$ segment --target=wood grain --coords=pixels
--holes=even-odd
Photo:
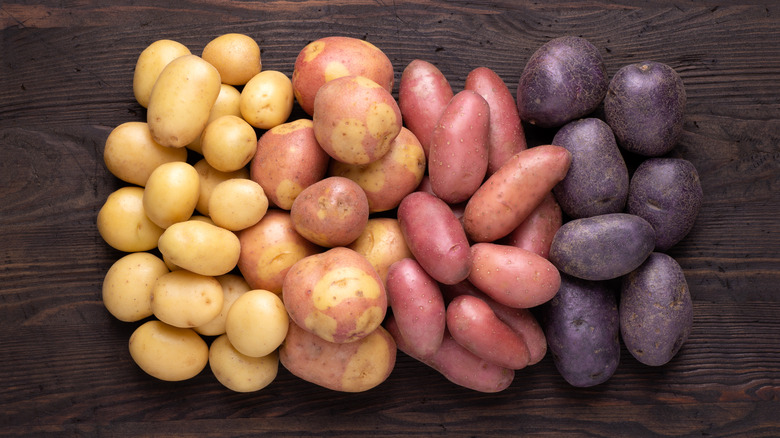
[[[730,6],[717,2],[612,2],[440,1],[234,1],[34,2],[11,1],[0,4],[0,317],[0,436],[208,436],[422,436],[734,436],[771,437],[780,435],[780,161],[780,8],[756,2]],[[107,135],[117,124],[146,117],[132,94],[132,73],[138,53],[155,39],[174,38],[199,53],[210,39],[227,32],[242,32],[255,37],[263,49],[263,67],[291,74],[296,53],[309,41],[336,33],[366,39],[385,50],[395,66],[396,84],[405,65],[417,57],[437,64],[458,91],[472,68],[488,65],[514,90],[526,60],[545,41],[568,33],[585,37],[600,49],[611,75],[624,64],[650,58],[669,64],[681,74],[689,96],[684,134],[673,154],[691,160],[699,171],[706,199],[692,233],[670,252],[683,266],[694,300],[694,331],[677,357],[664,367],[643,367],[624,350],[617,373],[606,384],[584,389],[571,388],[560,378],[550,358],[519,372],[511,388],[498,394],[481,394],[457,387],[433,371],[401,353],[392,376],[377,389],[359,394],[339,394],[305,383],[282,369],[275,383],[255,394],[238,394],[225,390],[207,370],[188,382],[163,383],[146,376],[130,359],[126,343],[136,324],[115,321],[102,306],[100,290],[104,273],[121,254],[103,243],[95,228],[95,216],[107,195],[123,185],[106,171],[101,152]],[[530,145],[549,142],[554,132],[526,126]]]

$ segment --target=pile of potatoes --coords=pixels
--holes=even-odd
[[[106,309],[119,320],[140,323],[129,340],[130,356],[143,371],[164,381],[192,379],[208,366],[218,381],[235,392],[260,391],[276,378],[279,365],[308,382],[338,391],[366,391],[385,381],[394,368],[398,350],[432,367],[453,383],[480,392],[498,392],[511,385],[516,371],[542,361],[549,348],[563,377],[577,387],[603,382],[615,371],[619,327],[627,347],[640,361],[659,366],[676,354],[690,330],[690,299],[680,267],[663,252],[683,238],[692,227],[702,196],[694,168],[682,159],[648,158],[630,179],[620,149],[660,157],[679,136],[685,95],[676,73],[659,63],[638,64],[608,85],[601,56],[585,39],[569,37],[550,41],[527,62],[515,99],[501,78],[486,66],[473,69],[457,94],[437,66],[415,59],[404,68],[395,99],[393,65],[384,53],[370,42],[337,35],[308,43],[297,56],[291,76],[262,68],[259,45],[248,35],[230,33],[208,42],[199,57],[177,41],[157,40],[140,53],[133,77],[135,99],[148,110],[146,121],[129,121],[114,128],[105,141],[104,158],[109,172],[128,184],[109,195],[97,216],[97,230],[108,245],[125,253],[106,273],[102,294]],[[522,121],[560,130],[551,144],[527,148]],[[651,75],[657,86],[634,91],[628,85]],[[602,101],[607,119],[586,118]],[[310,117],[290,120],[294,102]],[[647,111],[637,107],[647,101],[666,106]],[[615,279],[623,279],[618,313]],[[672,84],[683,99],[672,103]],[[659,299],[668,307],[657,311]]]

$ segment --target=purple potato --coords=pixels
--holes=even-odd
[[[570,121],[581,117],[594,111],[603,100],[608,86],[608,77],[603,59],[597,48],[583,38],[572,36],[565,36],[550,40],[539,48],[528,61],[521,75],[517,90],[517,104],[521,119],[544,128],[559,127]]]
[[[693,164],[687,160],[679,158],[649,158],[641,163],[632,176],[629,189],[628,206],[628,213],[642,217],[655,228],[655,251],[666,251],[683,239],[692,229],[702,203],[703,192],[697,171]]]
[[[582,218],[624,211],[629,188],[629,176],[627,167],[618,147],[613,133],[606,123],[596,118],[586,118],[570,122],[560,128],[554,137],[552,144],[564,147],[572,153],[572,162],[565,178],[554,187],[553,192],[563,211],[572,218]]]
[[[646,61],[627,65],[618,70],[611,80],[604,102],[604,118],[615,134],[619,146],[628,151],[644,156],[661,156],[672,150],[679,140],[683,129],[686,94],[682,80],[675,70],[665,64],[652,61]]]
[[[655,234],[652,225],[640,217],[624,213],[611,213],[608,214],[572,220],[562,225],[554,236],[549,253],[549,260],[562,272],[578,278],[595,281],[614,279],[632,271],[641,265],[654,248]]]
[[[619,317],[616,293],[604,282],[587,281],[568,276],[562,275],[561,286],[556,296],[542,306],[540,318],[554,363],[562,377],[570,384],[576,387],[589,387],[605,382],[613,375],[619,363],[620,356]]]
[[[652,366],[659,366],[667,363],[676,355],[689,336],[693,322],[693,307],[690,292],[682,269],[672,257],[654,251],[640,267],[625,277],[622,282],[619,308],[621,336],[628,351],[641,363]]]

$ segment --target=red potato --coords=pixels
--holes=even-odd
[[[428,158],[428,172],[432,190],[440,198],[450,204],[466,201],[480,186],[484,180],[488,165],[488,147],[490,123],[490,109],[486,100],[474,91],[464,90],[455,95],[447,106],[432,133]]]
[[[409,248],[415,258],[430,276],[442,283],[449,284],[457,283],[468,277],[471,266],[471,253],[468,240],[460,222],[451,209],[445,202],[435,196],[425,192],[413,192],[405,197],[401,202],[397,211],[397,217],[403,234]]]
[[[492,175],[510,158],[517,153],[527,148],[525,136],[515,99],[502,79],[492,70],[486,67],[478,67],[469,73],[465,81],[464,89],[474,91],[481,95],[489,104],[490,116],[488,166],[487,174]]]
[[[401,76],[399,87],[398,102],[405,124],[415,135],[419,139],[427,158],[429,151],[431,138],[434,128],[448,104],[454,95],[452,88],[447,79],[437,67],[426,61],[418,59],[411,61],[404,70]]]
[[[472,353],[459,344],[449,333],[445,332],[441,345],[434,355],[427,358],[414,357],[412,350],[401,335],[394,317],[390,314],[385,322],[384,327],[393,337],[399,350],[436,370],[452,383],[476,391],[486,393],[494,393],[502,391],[509,387],[514,379],[515,371],[511,369],[501,367],[486,361]]]
[[[549,301],[558,291],[561,280],[559,271],[550,261],[529,251],[516,247],[491,243],[476,243],[471,248],[473,264],[468,280],[476,287],[500,303],[511,307],[524,308],[531,308]]]
[[[507,235],[522,223],[559,181],[565,177],[571,163],[571,153],[563,147],[552,145],[543,145],[527,149],[514,155],[475,192],[469,200],[464,211],[463,226],[469,237],[476,242],[493,242]]]
[[[548,259],[551,244],[557,230],[562,226],[562,211],[552,192],[549,192],[541,202],[520,225],[498,243],[505,244],[525,249]]]
[[[389,305],[392,310],[400,332],[408,344],[411,352],[415,357],[427,358],[433,355],[440,347],[446,327],[446,312],[443,298],[437,282],[427,274],[417,261],[410,258],[405,258],[394,263],[389,267],[386,284],[386,290]]]

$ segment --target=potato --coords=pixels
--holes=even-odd
[[[200,191],[200,181],[198,173],[193,166],[185,162],[171,162],[160,165],[151,173],[143,194],[143,203],[145,212],[151,221],[163,228],[167,228],[178,222],[186,221],[193,213],[197,204]]]
[[[620,318],[620,331],[624,344],[633,357],[645,365],[658,366],[668,363],[678,352],[689,337],[693,322],[693,307],[690,292],[682,269],[672,257],[662,253],[653,252],[641,266],[623,278],[621,287],[619,312]]]
[[[305,330],[291,321],[287,336],[279,351],[280,362],[290,373],[306,381],[335,391],[348,392],[362,392],[376,387],[388,378],[395,366],[397,350],[395,342],[388,332],[380,326],[366,336],[353,342],[345,343],[337,343],[329,342]]]
[[[554,298],[541,308],[541,319],[555,366],[563,378],[571,385],[577,387],[588,387],[597,385],[606,381],[613,375],[619,363],[620,356],[619,319],[615,293],[606,283],[583,280],[564,275],[561,282],[561,288]]]
[[[515,99],[502,79],[492,70],[486,67],[477,67],[468,74],[465,81],[464,89],[476,92],[486,100],[489,106],[490,114],[488,160],[487,176],[492,175],[510,158],[518,152],[527,148],[525,136]]]
[[[226,333],[229,340],[236,350],[245,355],[252,357],[264,357],[274,352],[284,340],[288,330],[289,318],[284,304],[278,295],[270,291],[259,289],[244,292],[230,307],[225,322]]]
[[[236,171],[246,166],[254,156],[257,148],[257,135],[253,127],[242,118],[234,115],[225,115],[219,117],[207,124],[201,136],[201,152],[208,163],[217,170],[224,172]]]
[[[376,161],[388,152],[394,139],[400,132],[402,125],[401,113],[395,100],[389,92],[374,81],[362,76],[345,76],[328,82],[319,89],[314,101],[313,123],[315,136],[321,147],[334,159],[349,164],[365,164]]]
[[[426,161],[425,154],[420,143],[411,131],[403,126],[397,137],[392,141],[389,152],[376,161],[362,165],[354,165],[331,160],[329,172],[330,176],[339,176],[348,178],[356,182],[364,191],[367,197],[371,213],[388,211],[397,207],[402,199],[418,187],[425,173],[426,167]]]
[[[236,267],[241,252],[239,239],[233,232],[200,220],[192,220],[177,223],[166,229],[160,237],[158,247],[163,256],[172,263],[184,269],[206,276],[217,276],[226,274]]]
[[[231,115],[241,117],[240,106],[240,92],[234,86],[222,83],[220,89],[218,96],[210,111],[206,126],[213,121],[218,118],[225,115]],[[201,136],[199,136],[185,147],[202,155]]]
[[[354,251],[344,247],[337,247],[322,253],[308,256],[295,263],[284,278],[282,295],[285,306],[292,320],[304,329],[330,342],[342,343],[355,341],[368,335],[380,325],[387,311],[387,297],[383,283],[370,263],[361,255]]]
[[[149,219],[146,213],[143,203],[144,189],[140,187],[128,186],[117,189],[109,195],[98,213],[96,222],[98,231],[103,240],[112,247],[120,251],[129,252],[148,251],[155,248],[158,240],[164,230]]]
[[[355,38],[340,36],[329,36],[314,41],[306,45],[300,52],[295,61],[292,82],[296,99],[300,106],[307,114],[312,115],[314,111],[314,102],[316,94],[321,86],[329,81],[343,76],[356,75],[363,76],[377,83],[389,93],[393,91],[394,75],[393,66],[389,58],[378,48],[369,42]]]
[[[196,206],[196,210],[207,217],[210,213],[208,206],[214,188],[220,183],[230,179],[248,179],[250,175],[248,168],[244,168],[231,172],[222,172],[212,167],[204,158],[196,162],[193,166],[198,173],[199,181],[199,191],[198,200]]]
[[[629,178],[627,166],[619,150],[612,131],[606,123],[596,118],[586,118],[570,122],[560,128],[553,139],[553,144],[564,147],[572,153],[572,161],[566,177],[552,189],[564,213],[573,218],[580,218],[624,211],[628,194]]]
[[[541,202],[526,218],[523,222],[508,235],[496,242],[503,244],[514,246],[530,251],[545,258],[549,258],[549,251],[555,234],[562,224],[563,219],[561,209],[555,197],[552,192],[548,193]]]
[[[223,304],[220,313],[212,320],[202,325],[192,328],[198,333],[205,336],[218,336],[225,333],[225,323],[229,309],[239,296],[251,289],[247,282],[239,275],[231,274],[226,274],[216,277],[216,279],[222,287],[223,295]]]
[[[258,223],[237,233],[239,238],[240,246],[240,254],[238,262],[238,267],[242,275],[253,289],[266,289],[278,294],[282,293],[283,279],[293,264],[303,258],[320,252],[321,248],[310,242],[296,232],[288,212],[276,209],[270,209]]]
[[[221,285],[215,278],[194,273],[182,269],[169,272],[159,277],[152,288],[151,299],[151,307],[154,315],[157,319],[175,327],[192,328],[205,324],[216,318],[222,309],[224,298]]]
[[[207,43],[202,52],[202,58],[214,66],[218,71],[223,83],[231,85],[244,85],[262,70],[261,51],[257,42],[249,35],[234,33],[227,33],[213,39]]]
[[[158,379],[166,381],[182,381],[195,377],[204,369],[208,362],[208,345],[196,332],[188,328],[174,327],[157,320],[150,320],[137,327],[129,339],[129,351],[134,362],[146,373]]]
[[[529,308],[537,306],[551,299],[558,290],[560,283],[560,274],[554,265],[544,258],[532,252],[512,246],[490,243],[475,243],[471,248],[473,264],[469,276],[469,281],[482,291],[500,303],[511,307],[524,308]]]
[[[424,358],[432,356],[440,348],[446,327],[446,312],[442,294],[436,281],[425,272],[418,262],[410,258],[404,258],[391,265],[388,271],[386,289],[389,305],[392,310],[399,332],[409,346],[410,354],[415,357]]]
[[[527,149],[517,153],[483,183],[467,202],[462,219],[464,229],[470,238],[477,242],[492,242],[507,235],[521,224],[542,201],[557,183],[565,177],[571,162],[571,153],[561,146],[543,145]]]
[[[435,65],[420,59],[414,59],[406,66],[401,76],[398,95],[398,104],[405,124],[408,128],[419,140],[427,158],[429,152],[432,133],[444,110],[454,95],[452,88],[447,79]]]
[[[655,233],[652,225],[640,217],[624,213],[613,213],[592,217],[573,220],[564,224],[555,235],[550,249],[549,260],[561,271],[572,276],[593,281],[613,279],[629,273],[638,267],[654,249]]]
[[[255,157],[251,162],[250,178],[262,186],[269,200],[276,206],[289,211],[293,202],[303,189],[324,178],[326,175],[330,158],[317,142],[313,130],[313,121],[306,119],[297,119],[277,126],[263,133],[258,141]]]
[[[308,240],[318,245],[326,247],[346,246],[359,237],[368,221],[369,213],[368,201],[364,191],[358,184],[347,178],[332,176],[324,179],[305,188],[293,202],[290,212],[290,216],[297,232]]]
[[[134,96],[139,104],[144,107],[148,107],[150,96],[155,83],[163,68],[173,60],[184,55],[190,55],[191,51],[184,45],[176,41],[166,39],[162,39],[153,42],[142,51],[137,60],[134,71],[133,80],[133,88]]]
[[[239,105],[242,117],[255,128],[264,129],[270,129],[287,121],[292,111],[294,97],[292,85],[289,78],[283,72],[272,70],[265,70],[252,77],[242,89]]]
[[[360,236],[347,246],[365,257],[372,265],[382,280],[386,283],[389,267],[395,262],[405,258],[414,258],[407,245],[397,219],[388,217],[369,218]]]
[[[151,174],[159,165],[169,162],[184,162],[187,158],[187,151],[184,149],[164,147],[153,140],[147,124],[143,122],[125,122],[113,129],[106,140],[103,153],[104,161],[108,170],[115,176],[123,181],[143,187]]]
[[[147,113],[147,120],[153,139],[162,146],[183,147],[195,140],[205,128],[212,107],[220,92],[221,82],[218,71],[211,65],[196,55],[185,55],[171,61],[161,72],[150,95]]]
[[[105,275],[102,287],[102,301],[107,310],[115,317],[121,321],[130,322],[138,321],[152,315],[151,296],[154,284],[158,278],[169,271],[163,260],[153,254],[145,252],[135,252],[123,256],[113,263]]]
[[[517,104],[521,119],[544,128],[559,127],[570,121],[584,116],[594,111],[604,98],[607,91],[608,79],[606,68],[599,50],[588,41],[580,37],[572,36],[563,36],[549,41],[540,47],[528,60],[519,80],[517,91]]]
[[[452,383],[476,391],[486,393],[496,393],[507,389],[514,379],[515,371],[488,362],[472,353],[455,341],[449,332],[445,332],[441,345],[434,355],[427,358],[414,357],[409,346],[400,334],[394,318],[391,314],[383,325],[393,337],[399,350],[436,370]]]
[[[672,150],[676,145],[682,133],[684,121],[684,115],[687,98],[683,82],[677,72],[668,65],[653,61],[644,61],[624,66],[615,73],[609,83],[609,88],[604,100],[604,118],[614,132],[618,143],[622,149],[644,156],[661,156]]]
[[[245,393],[258,391],[268,386],[277,378],[279,364],[278,353],[274,351],[264,357],[251,357],[241,353],[233,347],[226,335],[221,335],[214,340],[209,349],[209,366],[216,379],[224,386],[232,391]]]
[[[702,189],[697,170],[690,161],[680,158],[648,158],[641,163],[632,176],[628,194],[627,212],[641,217],[649,222],[655,230],[655,251],[666,251],[683,239],[693,227],[702,203]]]
[[[448,203],[453,204],[465,201],[479,188],[485,177],[488,164],[489,133],[490,125],[490,111],[487,101],[474,91],[464,90],[455,95],[445,109],[432,134],[428,159],[428,172],[432,190],[440,198]]]
[[[249,227],[260,221],[267,211],[269,203],[261,186],[250,179],[229,179],[214,187],[209,203],[209,211],[212,219],[217,226],[233,231],[238,231]]]
[[[415,258],[430,276],[441,283],[452,284],[462,281],[468,276],[471,268],[472,259],[468,240],[460,222],[446,203],[433,195],[423,192],[413,192],[405,197],[400,204],[397,211],[397,217],[403,234],[409,248]]]

